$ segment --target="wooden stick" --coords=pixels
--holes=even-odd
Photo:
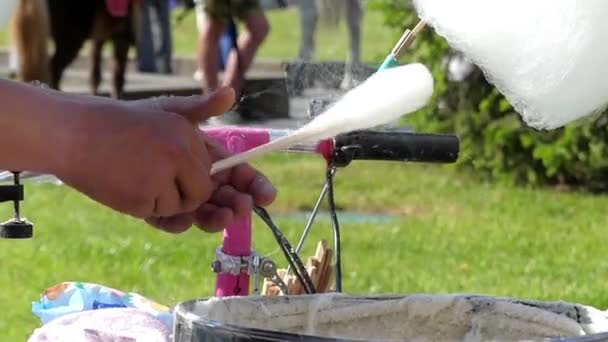
[[[306,142],[311,140],[315,140],[315,134],[305,131],[306,125],[297,131],[288,136],[282,137],[260,146],[244,152],[236,154],[224,159],[217,161],[212,164],[210,174],[213,175],[221,171],[228,169],[237,165],[245,163],[250,160],[267,154],[273,152],[286,149],[296,144]]]
[[[395,58],[401,57],[405,52],[412,44],[418,36],[426,26],[426,22],[422,20],[416,24],[413,30],[407,29],[402,36],[394,48],[392,53]]]
[[[319,291],[324,293],[329,291],[329,287],[332,277],[333,268],[331,264],[333,255],[333,251],[330,249],[326,249],[324,260],[322,266],[322,277],[319,281]]]
[[[333,275],[333,269],[335,265],[332,265],[333,255],[333,250],[329,249],[325,240],[321,240],[317,245],[314,256],[308,258],[305,267],[318,293],[325,293],[331,290]],[[303,285],[296,276],[288,273],[286,269],[278,269],[277,274],[287,286],[290,295],[301,295],[305,293]],[[269,279],[264,279],[262,295],[271,296],[276,296],[285,295],[280,288]]]

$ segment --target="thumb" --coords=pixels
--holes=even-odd
[[[227,112],[233,106],[235,99],[235,94],[233,89],[228,87],[223,87],[206,96],[174,97],[166,97],[161,100],[159,104],[162,110],[175,113],[181,115],[186,118],[195,125],[207,119]]]

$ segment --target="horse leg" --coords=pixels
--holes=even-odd
[[[74,60],[77,56],[82,46],[86,40],[86,35],[77,35],[57,36],[55,39],[55,52],[51,59],[51,88],[59,90],[62,77],[65,70]]]
[[[19,72],[19,68],[20,60],[19,55],[15,42],[11,42],[11,44],[9,52],[9,59],[8,63],[9,73],[9,78],[14,79],[18,78]]]
[[[315,34],[319,15],[316,1],[312,0],[301,0],[297,2],[300,15],[300,22],[301,32],[300,47],[298,55],[298,62],[292,67],[290,67],[290,87],[293,94],[297,96],[302,94],[303,90],[311,86],[314,82],[306,65],[307,63],[311,62],[315,54]]]
[[[99,95],[99,87],[101,83],[102,79],[101,71],[102,65],[102,49],[105,41],[98,39],[92,39],[92,52],[91,50],[92,63],[90,77],[89,81],[90,83],[90,90],[91,94],[96,96]]]
[[[347,0],[346,6],[347,8],[346,16],[347,14],[347,25],[349,30],[350,52],[348,60],[346,64],[344,78],[340,87],[343,89],[349,89],[357,85],[359,81],[354,79],[355,69],[360,66],[361,62],[360,54],[361,48],[361,29],[363,14],[363,5],[360,0]]]
[[[306,62],[311,61],[315,53],[315,35],[318,19],[318,10],[316,5],[316,1],[307,0],[305,1],[299,1],[298,3],[301,19],[301,36],[299,56],[300,59]]]
[[[45,83],[48,82],[48,54],[47,47],[49,35],[49,12],[44,0],[20,0],[11,24],[11,39],[14,45],[16,52],[18,66],[17,66],[19,78],[23,82],[38,81]]]
[[[125,36],[124,31],[115,35],[113,39],[114,53],[113,82],[112,97],[118,99],[122,98],[124,94],[125,76],[128,57],[128,53],[130,45],[130,40],[128,36]]]

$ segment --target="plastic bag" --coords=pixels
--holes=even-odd
[[[26,342],[61,342],[66,341],[79,342],[172,342],[172,329],[166,327],[162,321],[140,310],[131,308],[106,308],[108,309],[78,312],[62,316],[35,330]]]
[[[44,325],[55,319],[72,313],[109,308],[132,308],[140,310],[151,315],[160,320],[169,328],[173,328],[173,312],[170,308],[150,300],[136,293],[125,292],[108,287],[92,283],[74,282],[63,282],[45,290],[40,301],[32,303],[32,310],[34,314],[40,318]]]

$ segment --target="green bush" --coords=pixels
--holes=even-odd
[[[434,74],[436,85],[434,98],[427,108],[405,119],[418,130],[434,132],[449,132],[458,134],[461,139],[461,149],[460,166],[471,168],[495,179],[512,183],[535,185],[562,184],[600,191],[608,190],[608,115],[605,113],[596,118],[571,124],[563,128],[550,131],[539,131],[528,127],[501,94],[487,82],[482,73],[477,69],[463,82],[450,82],[447,78],[445,60],[452,53],[446,41],[428,28],[409,50],[402,62],[421,62],[428,66]],[[384,13],[385,25],[395,29],[395,42],[406,28],[413,28],[419,20],[409,1],[397,0],[371,0],[370,8]]]

